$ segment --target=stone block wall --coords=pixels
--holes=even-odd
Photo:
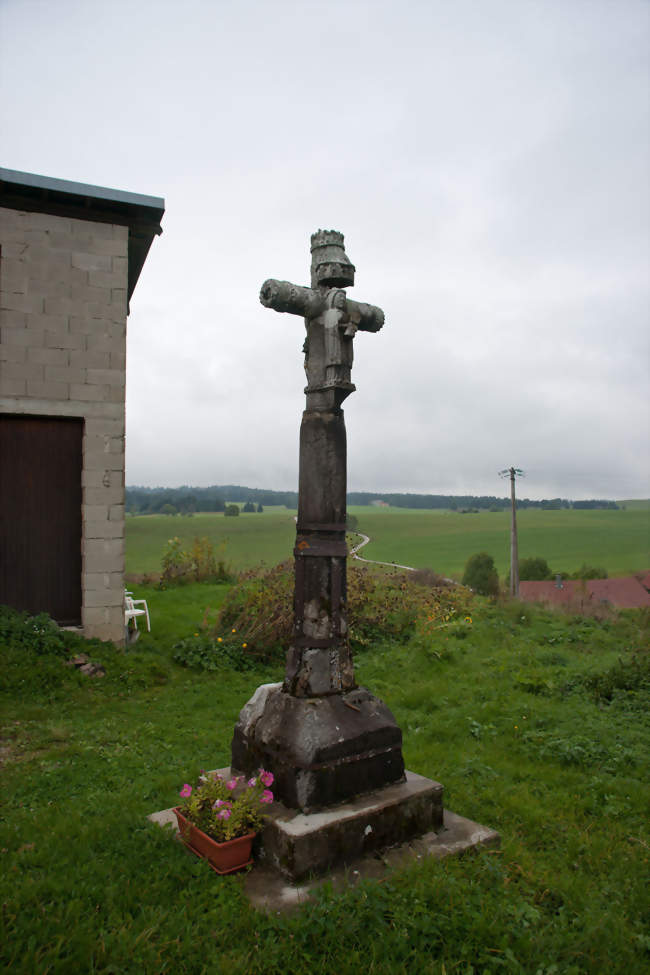
[[[59,417],[81,417],[84,421],[82,485],[82,623],[85,635],[122,642],[124,638],[123,590],[124,586],[125,355],[126,349],[128,227],[0,207],[0,412]]]

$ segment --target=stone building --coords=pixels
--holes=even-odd
[[[81,625],[85,636],[124,641],[124,577],[125,363],[128,304],[164,212],[163,199],[0,169],[0,602],[32,613],[47,612],[62,625]]]

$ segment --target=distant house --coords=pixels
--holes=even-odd
[[[553,606],[559,606],[579,612],[587,608],[592,609],[600,604],[604,604],[617,608],[639,608],[650,606],[650,593],[636,576],[618,578],[586,580],[536,581],[522,581],[519,585],[519,598],[524,601],[541,603]]]
[[[376,499],[371,501],[370,500],[370,505],[377,507],[389,507],[389,503],[385,502],[384,500]]]
[[[124,467],[126,323],[129,301],[165,210],[162,199],[0,169],[0,602],[31,613],[46,612],[61,624],[82,626],[85,635],[118,641],[124,640]]]
[[[650,592],[650,571],[636,576],[638,580],[645,589]]]

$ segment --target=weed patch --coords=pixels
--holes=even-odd
[[[359,653],[391,640],[404,642],[417,632],[424,646],[433,643],[435,627],[452,625],[463,616],[470,599],[469,593],[461,587],[436,586],[436,576],[424,575],[424,581],[415,581],[407,574],[376,574],[354,567],[348,567],[348,616],[350,643],[353,652]],[[268,571],[249,571],[227,595],[215,625],[209,629],[209,637],[213,640],[235,631],[240,635],[249,655],[257,655],[258,659],[282,661],[293,636],[293,567],[291,563],[284,563]]]
[[[650,650],[639,650],[627,659],[618,659],[614,665],[602,673],[589,675],[583,679],[584,685],[597,701],[611,702],[617,694],[620,700],[620,692],[627,692],[635,695],[640,694],[646,697],[650,692]]]
[[[234,634],[228,638],[214,637],[198,632],[174,645],[173,659],[184,666],[209,671],[214,671],[226,668],[231,668],[237,671],[251,670],[256,662],[253,656],[253,651],[249,651],[247,643],[242,641]]]

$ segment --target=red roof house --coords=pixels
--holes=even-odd
[[[521,581],[519,587],[519,597],[522,601],[543,603],[555,606],[564,606],[578,612],[584,607],[593,608],[599,604],[607,604],[616,608],[639,608],[650,606],[650,593],[638,578],[632,576],[616,578],[585,580],[562,580],[559,584],[554,581]],[[650,579],[650,572],[645,578]]]

